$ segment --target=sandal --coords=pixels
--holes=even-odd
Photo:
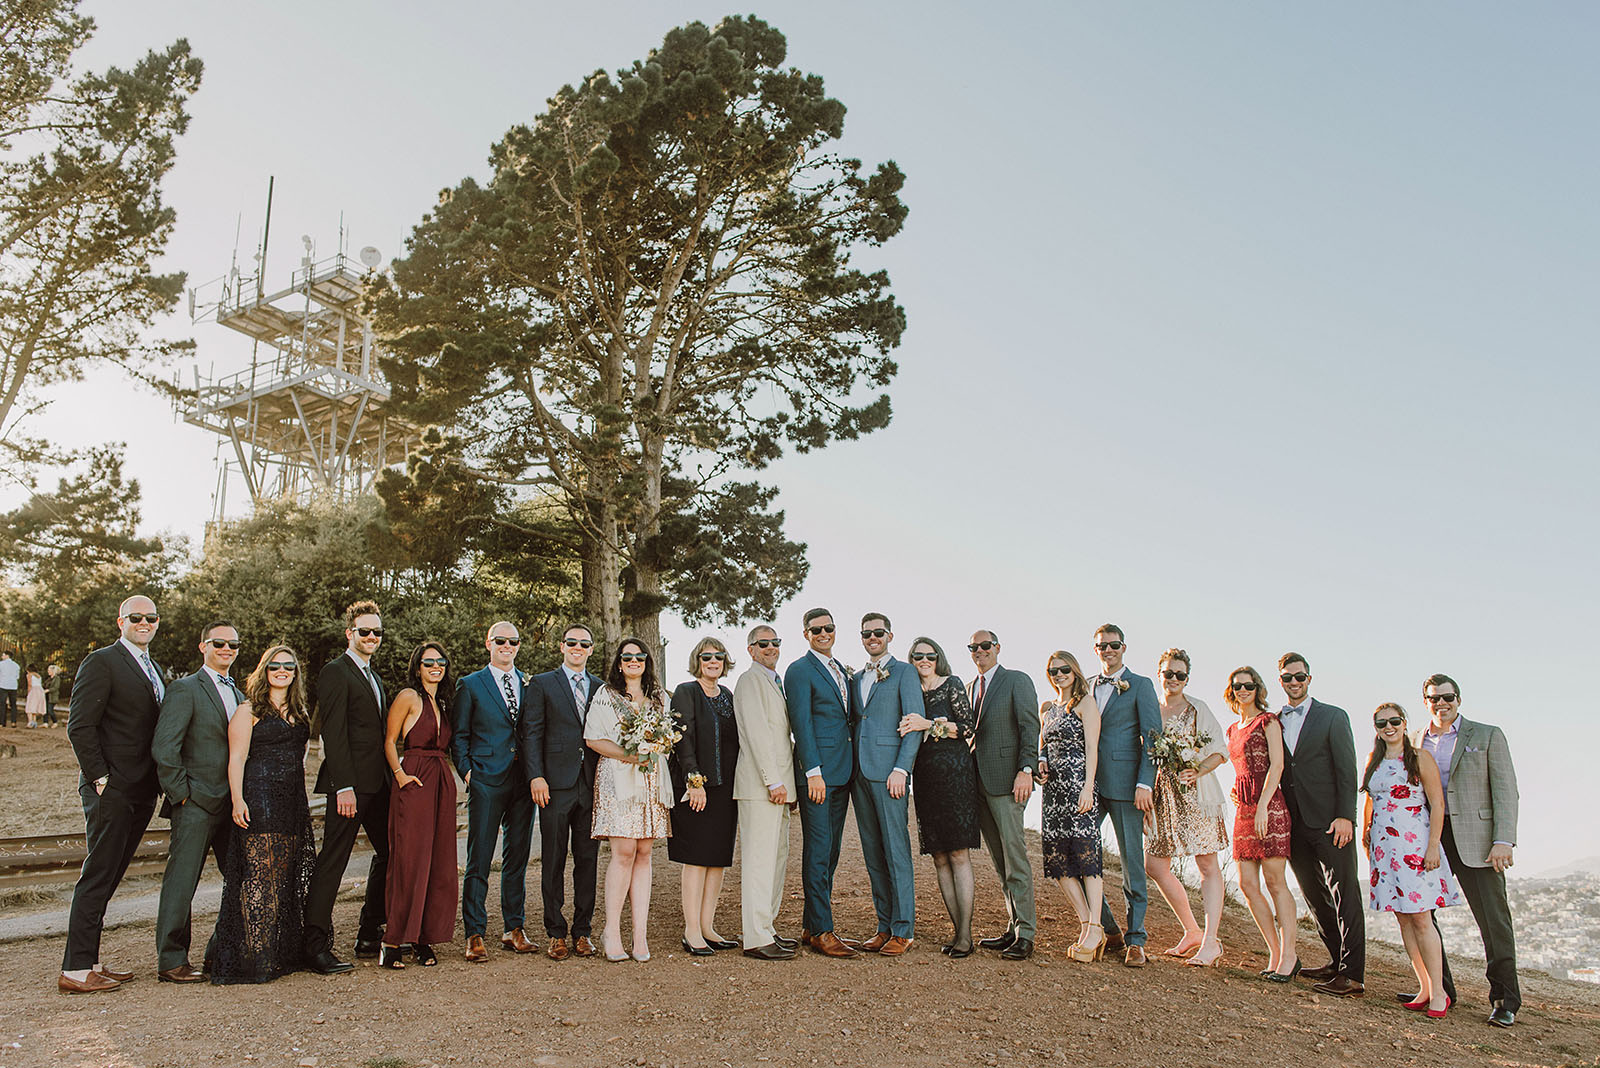
[[[1190,936],[1186,934],[1178,943],[1164,951],[1162,955],[1187,960],[1193,958],[1204,943],[1204,936],[1200,934],[1192,944],[1190,940]]]
[[[1070,947],[1067,952],[1069,958],[1075,961],[1087,963],[1100,960],[1103,956],[1107,942],[1102,925],[1095,923],[1090,923],[1085,926],[1099,934],[1097,940],[1093,945],[1077,944]]]
[[[424,967],[436,966],[438,962],[437,956],[429,944],[417,944],[415,948],[415,959],[417,964]]]
[[[394,970],[403,970],[406,966],[403,959],[403,947],[395,946],[381,945],[378,964],[379,967]]]
[[[1186,966],[1210,967],[1218,967],[1224,955],[1224,949],[1219,943],[1216,953],[1209,957],[1202,957],[1198,950],[1184,961]]]

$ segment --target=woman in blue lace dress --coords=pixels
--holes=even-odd
[[[1039,777],[1043,784],[1041,807],[1045,875],[1058,881],[1079,918],[1079,938],[1067,951],[1073,960],[1094,961],[1102,955],[1106,939],[1099,923],[1103,890],[1102,855],[1095,784],[1099,742],[1099,713],[1076,657],[1059,649],[1047,659],[1047,674],[1057,697],[1042,704]]]

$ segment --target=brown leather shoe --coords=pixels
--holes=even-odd
[[[565,938],[550,938],[545,954],[550,960],[561,961],[568,959],[570,952]]]
[[[1126,946],[1124,939],[1120,932],[1113,935],[1105,935],[1104,954],[1112,954],[1123,951]]]
[[[1315,968],[1303,968],[1300,973],[1301,977],[1316,982],[1325,982],[1338,977],[1338,971],[1335,965],[1331,963]]]
[[[1317,991],[1341,998],[1358,998],[1364,996],[1364,985],[1340,974],[1325,982],[1313,985],[1313,989]]]
[[[891,936],[883,944],[878,951],[880,956],[899,956],[905,954],[913,944],[913,940],[897,936]]]
[[[184,983],[194,983],[201,982],[204,977],[203,973],[186,962],[179,966],[158,972],[157,979],[161,982]]]
[[[523,928],[520,926],[503,934],[501,940],[502,949],[510,950],[520,953],[531,953],[537,951],[537,946],[527,938]]]
[[[838,959],[853,958],[859,956],[858,952],[847,945],[832,931],[815,934],[811,936],[810,946],[813,951],[825,956]]]
[[[1125,949],[1124,966],[1130,968],[1137,968],[1145,966],[1148,958],[1142,945],[1127,945]]]
[[[124,972],[115,970],[103,964],[95,966],[93,971],[105,977],[113,980],[119,983],[125,983],[130,981],[136,977],[133,972]]]
[[[808,930],[802,928],[798,941],[801,946],[809,947],[811,944],[812,936]]]
[[[582,958],[593,957],[598,953],[596,947],[588,936],[578,936],[575,940],[572,951],[575,956]]]
[[[75,980],[62,973],[58,979],[58,990],[64,993],[75,994],[90,993],[120,988],[121,983],[98,972],[91,970],[83,981]]]
[[[859,943],[859,950],[866,952],[879,952],[892,939],[889,931],[879,930],[869,939]]]
[[[467,946],[464,958],[469,962],[478,963],[484,962],[489,958],[483,937],[479,935],[472,935],[467,940]]]

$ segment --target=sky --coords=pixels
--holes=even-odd
[[[787,35],[790,63],[820,76],[848,109],[843,151],[905,170],[906,230],[859,262],[887,269],[908,317],[888,430],[772,466],[790,537],[809,544],[810,580],[775,622],[797,655],[804,609],[826,604],[846,627],[868,610],[890,614],[900,654],[921,633],[958,652],[978,627],[1000,635],[1003,661],[1043,682],[1046,654],[1066,647],[1092,669],[1092,631],[1107,620],[1127,630],[1130,667],[1147,676],[1168,645],[1194,657],[1191,691],[1217,709],[1230,668],[1249,663],[1271,678],[1277,656],[1292,647],[1310,658],[1315,696],[1350,710],[1363,760],[1375,705],[1397,699],[1420,724],[1422,679],[1441,670],[1460,681],[1464,715],[1504,727],[1523,785],[1516,875],[1600,854],[1590,765],[1600,734],[1579,691],[1599,665],[1596,459],[1600,148],[1593,123],[1600,10],[1585,4],[850,3],[767,3],[755,12]],[[487,174],[487,149],[512,124],[531,121],[559,86],[642,58],[670,27],[727,12],[674,1],[596,4],[279,1],[268,15],[176,0],[83,0],[100,26],[83,59],[100,68],[186,36],[207,67],[166,193],[179,218],[164,264],[201,285],[248,261],[259,239],[268,176],[276,177],[269,287],[297,265],[303,233],[330,255],[343,217],[351,251],[370,244],[392,257],[441,189]],[[220,439],[175,420],[170,405],[106,372],[65,387],[28,429],[70,446],[120,438],[145,492],[145,526],[198,535],[212,511]],[[249,353],[228,330],[183,315],[162,329],[196,339],[201,369],[242,369]],[[667,620],[669,649],[687,651],[695,634]],[[716,632],[742,651],[742,628]]]

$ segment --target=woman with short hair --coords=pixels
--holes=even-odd
[[[734,771],[739,757],[739,740],[731,690],[721,684],[734,666],[724,642],[709,636],[699,640],[689,656],[691,679],[675,688],[670,706],[682,732],[668,763],[673,785],[673,833],[668,842],[668,858],[682,866],[681,893],[684,916],[683,949],[693,957],[706,957],[720,950],[739,949],[739,942],[724,939],[716,930],[715,913],[726,867],[732,864],[737,824],[737,808],[733,796]]]

